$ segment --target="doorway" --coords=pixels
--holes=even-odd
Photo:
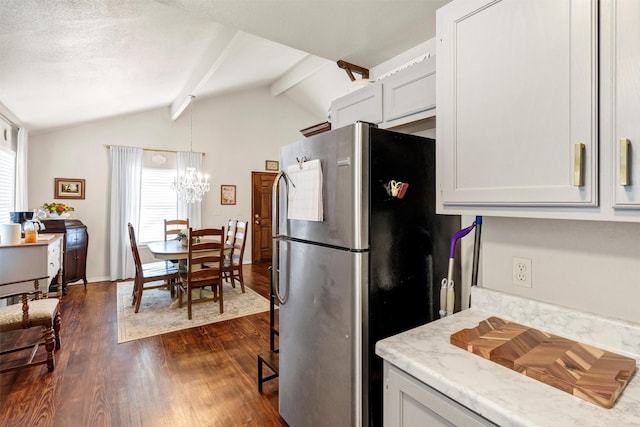
[[[252,217],[253,223],[252,230],[252,263],[270,262],[272,258],[272,186],[277,173],[261,172],[252,172]]]

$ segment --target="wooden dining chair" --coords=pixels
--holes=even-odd
[[[135,270],[136,270],[132,295],[132,305],[135,305],[135,314],[139,311],[142,295],[144,290],[163,288],[169,288],[172,296],[179,281],[178,270],[171,261],[168,260],[142,264],[137,245],[134,228],[130,222],[128,228],[132,253],[134,258]]]
[[[189,219],[176,219],[170,220],[164,219],[164,240],[168,240],[176,238],[178,233],[183,229],[189,229]]]
[[[232,248],[230,259],[225,259],[223,267],[223,275],[226,280],[230,280],[232,286],[235,288],[235,280],[237,279],[240,284],[243,293],[245,293],[244,283],[242,270],[243,260],[243,256],[245,248],[247,231],[248,231],[248,222],[237,221]]]
[[[222,270],[224,257],[225,228],[216,229],[212,228],[206,229],[189,229],[189,239],[186,269],[180,271],[180,283],[178,289],[178,295],[179,307],[182,307],[184,292],[187,297],[188,320],[192,320],[192,304],[209,301],[217,301],[219,305],[219,311],[222,315],[224,309],[223,302]],[[202,297],[202,290],[210,286],[214,294],[212,298]],[[200,289],[200,298],[193,300],[192,294],[195,289]]]
[[[225,261],[231,258],[231,255],[234,242],[235,239],[236,225],[238,221],[236,220],[228,219],[227,230],[225,242]]]
[[[55,358],[54,351],[60,349],[61,345],[60,338],[60,303],[58,298],[41,298],[41,292],[39,288],[39,280],[46,280],[48,276],[12,282],[0,283],[0,299],[6,299],[12,297],[18,297],[20,302],[0,307],[0,333],[12,331],[26,330],[39,326],[42,330],[42,334],[34,342],[31,338],[34,334],[27,334],[29,342],[25,339],[15,346],[6,344],[12,340],[0,341],[0,355],[17,354],[24,354],[24,357],[15,358],[15,363],[0,364],[0,373],[6,372],[42,364],[46,364],[49,373],[55,369]],[[46,357],[39,357],[37,353],[38,347],[44,344]]]

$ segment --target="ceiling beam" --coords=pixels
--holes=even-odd
[[[185,109],[188,107],[191,101],[191,95],[195,95],[211,78],[221,65],[227,58],[231,50],[234,40],[241,34],[237,30],[222,26],[220,26],[219,32],[202,57],[201,61],[194,69],[189,80],[169,108],[169,112],[171,120],[177,120]]]
[[[277,96],[309,77],[328,64],[332,64],[333,62],[317,56],[311,55],[307,55],[281,77],[270,86],[270,92],[273,97]]]

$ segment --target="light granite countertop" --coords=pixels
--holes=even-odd
[[[608,426],[640,427],[640,325],[603,317],[482,288],[472,288],[472,308],[380,341],[376,346],[376,353],[385,360],[452,399],[500,426]],[[637,359],[636,372],[611,409],[603,408],[466,351],[450,344],[450,335],[464,328],[475,328],[480,321],[492,316],[496,316],[550,333]]]

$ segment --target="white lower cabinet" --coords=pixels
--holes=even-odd
[[[496,426],[495,424],[472,411],[429,386],[423,383],[386,361],[384,361],[384,400],[383,415],[385,427],[441,427],[461,426],[465,427]]]

